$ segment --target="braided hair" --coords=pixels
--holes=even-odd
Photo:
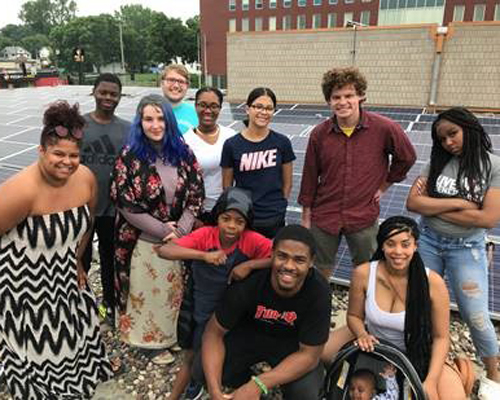
[[[443,119],[459,126],[463,132],[463,145],[462,152],[459,158],[459,168],[456,181],[456,186],[460,197],[471,200],[478,204],[482,204],[482,194],[486,191],[485,182],[491,171],[491,163],[489,155],[492,151],[492,146],[490,138],[478,120],[471,112],[464,108],[460,107],[454,107],[439,114],[432,125],[432,138],[433,142],[430,160],[430,170],[427,185],[430,197],[443,197],[436,190],[436,182],[443,169],[453,156],[444,149],[437,134],[437,128]]]
[[[407,356],[423,381],[427,375],[430,362],[432,347],[432,330],[431,307],[429,284],[425,267],[420,255],[417,250],[411,259],[409,267],[407,289],[406,294],[404,336],[405,343],[407,351]],[[385,255],[383,251],[383,244],[390,238],[403,232],[407,232],[417,241],[419,237],[419,230],[415,221],[409,217],[399,216],[394,216],[387,219],[380,225],[377,237],[377,249],[372,258],[373,261],[378,260],[385,260]]]

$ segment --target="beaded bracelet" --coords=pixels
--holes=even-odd
[[[252,376],[252,379],[259,388],[261,392],[265,395],[267,395],[269,391],[267,387],[261,380],[258,376]]]

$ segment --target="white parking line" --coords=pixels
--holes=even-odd
[[[0,138],[0,141],[4,141],[12,137],[16,136],[25,132],[31,129],[34,129],[34,127],[23,127],[23,129],[14,133],[11,134],[4,137]]]
[[[11,154],[4,157],[0,158],[0,162],[4,160],[6,160],[13,157],[24,153],[34,149],[38,147],[38,145],[33,145],[27,148]]]

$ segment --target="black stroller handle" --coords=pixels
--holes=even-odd
[[[396,365],[408,381],[413,394],[412,400],[426,400],[425,392],[421,381],[415,369],[404,353],[387,342],[382,342],[374,345],[374,351],[370,353],[379,356]],[[339,369],[347,358],[357,352],[363,351],[354,345],[354,340],[345,345],[337,354],[330,366],[328,367],[326,376],[324,381],[323,394],[322,398],[327,398],[333,389],[334,384],[332,381],[332,377]]]

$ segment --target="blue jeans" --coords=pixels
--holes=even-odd
[[[421,234],[418,244],[418,249],[426,267],[430,268],[442,276],[446,275],[458,305],[461,316],[468,326],[471,332],[472,340],[480,357],[493,357],[498,355],[499,348],[494,327],[489,317],[488,300],[488,265],[486,251],[485,232],[483,231],[464,238],[457,238],[441,235],[426,225],[421,225]]]

